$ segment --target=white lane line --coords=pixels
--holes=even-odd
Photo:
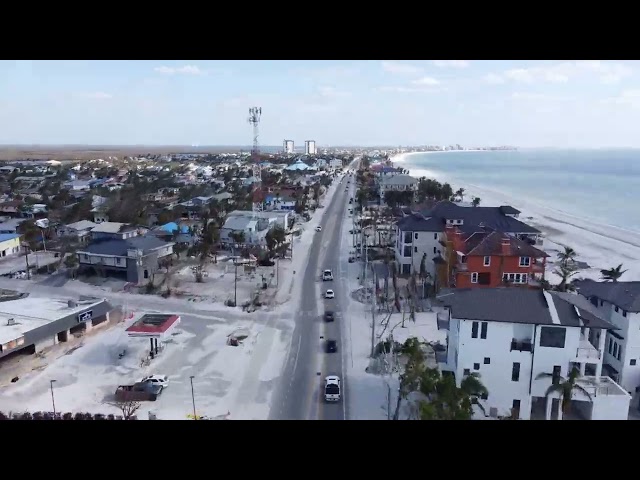
[[[299,339],[297,350],[295,355],[295,359],[293,368],[292,375],[295,375],[296,370],[298,361],[299,355],[300,350],[302,341],[303,340]]]

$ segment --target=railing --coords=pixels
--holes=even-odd
[[[436,362],[438,363],[442,363],[446,364],[447,362],[447,352],[446,350],[444,351],[437,351],[435,352]]]
[[[437,326],[438,330],[449,330],[450,322],[450,321],[447,314],[438,313],[437,316]]]
[[[577,350],[576,357],[583,358],[589,358],[600,359],[601,357],[601,352],[596,349],[594,348],[596,347],[591,348],[587,347],[578,347]]]
[[[533,350],[533,346],[531,340],[517,340],[513,339],[511,342],[511,346],[510,351],[523,351],[532,352]]]

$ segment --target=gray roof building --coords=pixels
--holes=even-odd
[[[143,255],[148,253],[153,250],[170,245],[170,243],[165,242],[154,236],[140,236],[127,239],[110,239],[93,243],[82,249],[82,253],[90,253],[99,255],[122,256],[127,256],[127,251],[130,249],[142,250]]]
[[[594,297],[612,304],[627,311],[636,313],[640,312],[640,281],[620,282],[599,282],[588,279],[584,280],[578,280],[574,282],[578,293],[588,298]]]
[[[452,317],[459,319],[543,325],[557,325],[551,312],[549,302],[552,302],[560,325],[568,327],[589,327],[607,329],[617,329],[614,325],[607,321],[599,311],[584,298],[578,295],[558,292],[547,292],[539,290],[512,288],[501,288],[465,289],[443,290],[437,298],[437,304],[450,308]]]
[[[421,232],[419,231],[432,232],[443,232],[445,228],[445,223],[443,219],[435,217],[426,218],[419,214],[412,214],[400,219],[397,223],[397,227],[402,231]]]

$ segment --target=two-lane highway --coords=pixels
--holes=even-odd
[[[291,348],[280,378],[278,387],[272,399],[270,419],[318,419],[337,420],[346,419],[346,397],[348,390],[343,367],[343,347],[340,303],[347,301],[348,290],[339,275],[339,266],[342,225],[348,199],[347,184],[350,178],[345,175],[339,182],[330,204],[325,206],[320,224],[322,231],[316,233],[309,252],[309,260],[304,272],[300,272],[302,282],[301,297],[295,318],[296,325],[293,334]],[[323,401],[323,382],[326,375],[338,375],[342,381],[342,400],[329,405]],[[326,353],[326,342],[329,338],[337,341],[338,351],[334,353]],[[335,280],[323,282],[321,276],[323,269],[332,269]],[[325,309],[336,312],[335,322],[324,322]],[[333,289],[336,295],[334,300],[324,299],[326,289]]]

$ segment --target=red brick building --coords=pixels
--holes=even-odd
[[[456,288],[496,287],[508,285],[513,286],[523,286],[531,288],[538,288],[544,276],[547,254],[529,243],[516,237],[497,231],[480,231],[469,235],[452,226],[447,226],[446,231],[447,237],[454,251],[455,255],[450,256],[456,260],[452,263],[452,282]]]

